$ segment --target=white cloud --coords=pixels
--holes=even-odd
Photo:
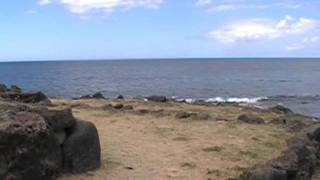
[[[237,10],[244,9],[263,9],[279,7],[278,8],[296,9],[300,8],[302,6],[301,2],[298,3],[285,1],[281,0],[274,2],[263,3],[259,2],[258,1],[254,2],[247,0],[222,0],[218,1],[208,0],[197,0],[195,4],[197,6],[205,7],[208,12],[221,12]]]
[[[51,2],[51,0],[39,0],[38,3],[38,4],[43,6],[46,5],[50,4]]]
[[[54,0],[59,4],[61,4],[67,6],[67,7],[72,13],[83,14],[92,11],[99,11],[110,12],[118,8],[122,8],[124,9],[136,7],[151,8],[159,8],[160,6],[163,2],[163,0]],[[41,0],[44,1],[49,1],[47,0]]]
[[[255,19],[243,20],[231,23],[225,25],[220,28],[213,30],[209,32],[209,36],[223,43],[234,43],[242,41],[249,41],[268,40],[286,37],[294,35],[305,35],[314,31],[318,28],[319,22],[316,20],[304,18],[295,19],[287,15],[285,18],[277,22],[273,21],[269,19]]]

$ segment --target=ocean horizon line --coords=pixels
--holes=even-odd
[[[107,58],[79,59],[49,59],[29,60],[0,60],[0,63],[23,63],[44,62],[70,62],[97,61],[175,61],[179,60],[190,61],[196,61],[194,60],[201,61],[217,61],[221,60],[234,61],[238,61],[249,60],[247,61],[257,60],[257,62],[261,60],[292,60],[296,61],[303,60],[320,60],[320,57],[215,57],[209,58],[211,57],[197,58],[198,57],[190,58],[182,58],[179,57],[175,58]]]

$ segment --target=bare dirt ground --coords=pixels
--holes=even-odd
[[[79,119],[93,122],[98,127],[102,151],[102,165],[99,170],[79,175],[65,175],[58,180],[82,180],[86,179],[99,180],[133,180],[137,179],[160,180],[172,179],[177,180],[218,180],[231,179],[237,176],[245,169],[264,162],[278,156],[282,150],[286,148],[286,141],[291,135],[283,129],[270,125],[252,125],[238,122],[237,117],[241,114],[246,113],[259,115],[268,121],[278,115],[272,113],[262,112],[247,108],[227,106],[204,106],[170,102],[164,103],[145,102],[141,100],[53,100],[55,108],[59,108],[68,106],[73,108],[74,116]],[[207,120],[194,118],[180,119],[175,118],[176,113],[180,111],[199,113],[204,112],[212,116]],[[118,104],[133,105],[134,110],[118,110],[111,108],[102,108],[108,104]]]

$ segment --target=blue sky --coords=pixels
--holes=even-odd
[[[152,58],[233,57],[320,57],[320,1],[316,0],[170,0],[22,0],[11,0],[3,1],[0,7],[0,61],[86,59]]]

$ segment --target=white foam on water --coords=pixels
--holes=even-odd
[[[186,101],[185,102],[189,103],[193,103],[197,101],[194,99],[188,98],[184,100]]]
[[[249,103],[247,104],[257,103],[259,101],[269,99],[266,97],[261,97],[249,98],[245,97],[243,98],[233,97],[227,98],[218,97],[214,98],[210,98],[206,100],[206,102],[213,103],[225,103],[223,102],[232,103]]]

